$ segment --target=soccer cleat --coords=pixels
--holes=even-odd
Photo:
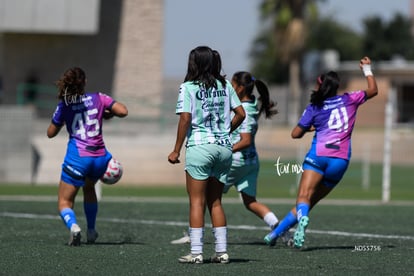
[[[276,242],[276,238],[273,236],[273,232],[270,233],[264,237],[264,240],[267,245],[274,246]]]
[[[81,244],[81,231],[80,227],[76,224],[72,224],[70,232],[70,238],[68,244],[70,246],[80,246]]]
[[[276,244],[277,237],[274,236],[273,232],[277,227],[279,224],[279,222],[278,222],[272,226],[271,227],[272,232],[265,236],[264,240],[267,245],[271,246],[275,246]]]
[[[211,262],[214,263],[220,263],[225,264],[229,263],[229,255],[226,253],[218,253],[214,254],[211,258]]]
[[[95,242],[99,235],[98,234],[95,229],[88,229],[87,232],[87,243],[91,244],[95,243]]]
[[[202,264],[203,262],[203,258],[202,254],[196,254],[194,255],[190,253],[190,254],[183,256],[178,259],[179,263],[185,263],[198,264]]]
[[[183,244],[190,243],[190,238],[187,232],[185,230],[183,233],[183,237],[172,241],[169,243],[174,244]]]
[[[294,245],[296,248],[300,248],[303,246],[305,239],[305,232],[309,222],[309,217],[307,216],[302,216],[298,224],[298,226],[295,232],[294,237]]]

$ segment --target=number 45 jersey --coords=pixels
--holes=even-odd
[[[308,105],[299,121],[298,126],[305,130],[309,130],[312,126],[316,129],[312,144],[312,149],[316,151],[317,156],[321,156],[336,157],[349,160],[351,153],[351,136],[354,126],[358,107],[367,100],[365,91],[359,91],[349,92],[326,99],[321,107],[311,104]]]
[[[101,156],[105,155],[105,146],[102,134],[102,120],[105,109],[110,109],[115,102],[114,99],[109,96],[102,93],[87,93],[81,96],[67,96],[59,102],[52,118],[52,123],[59,127],[65,125],[69,134],[69,139],[68,146],[74,146],[78,150],[79,156]]]

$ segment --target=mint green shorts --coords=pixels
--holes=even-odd
[[[186,150],[185,165],[185,169],[189,174],[193,178],[197,180],[205,180],[210,177],[216,177],[220,182],[225,183],[226,178],[231,165],[232,159],[232,152],[229,148],[215,144],[204,144],[188,147]]]
[[[242,192],[252,197],[256,197],[257,189],[257,181],[259,170],[259,164],[253,164],[251,165],[247,165],[236,167],[232,166],[228,174],[227,181],[225,182],[224,193],[228,192],[229,189],[234,185],[238,192]]]

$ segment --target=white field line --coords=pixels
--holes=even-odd
[[[414,236],[390,235],[377,234],[365,233],[355,233],[339,231],[328,231],[307,229],[308,233],[325,235],[340,236],[362,238],[392,239],[407,240],[414,240]],[[177,226],[184,227],[188,227],[188,222],[172,221],[143,220],[135,219],[102,218],[97,218],[101,221],[109,222],[113,223],[132,224],[158,225]],[[0,217],[32,219],[60,220],[60,217],[56,215],[39,214],[23,213],[5,212],[1,212]],[[253,231],[258,230],[268,230],[268,227],[261,227],[250,225],[227,225],[228,229],[247,230]]]

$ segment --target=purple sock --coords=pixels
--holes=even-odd
[[[87,223],[87,228],[90,229],[95,229],[95,226],[98,209],[98,205],[97,202],[94,202],[90,203],[84,202],[84,212],[86,217]]]

